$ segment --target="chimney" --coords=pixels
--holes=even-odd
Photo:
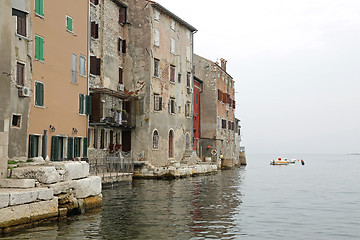
[[[226,65],[227,61],[224,59],[222,58],[220,59],[221,63],[221,67],[225,72],[226,70]]]

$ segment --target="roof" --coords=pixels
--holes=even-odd
[[[158,3],[154,1],[148,0],[144,0],[146,1],[150,3],[151,3],[152,6],[162,12],[175,20],[190,30],[190,31],[195,32],[197,31],[197,29],[173,13]]]

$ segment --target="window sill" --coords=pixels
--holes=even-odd
[[[170,85],[171,84],[175,85],[177,83],[175,82],[170,81]]]
[[[87,78],[86,77],[88,76],[81,74],[79,74],[79,76]]]
[[[153,148],[152,151],[159,151],[158,147],[157,149]]]
[[[30,39],[26,36],[21,35],[17,33],[15,33],[16,37],[18,37],[20,41],[22,39],[29,41],[31,41],[31,39]]]
[[[45,109],[45,106],[39,106],[35,104],[33,105],[38,108]]]
[[[66,31],[74,36],[77,36],[74,32],[69,30],[70,29],[66,29]]]
[[[45,64],[45,61],[43,60],[35,59],[35,61],[40,62]]]
[[[160,77],[159,76],[155,76],[154,74],[153,78],[160,79]]]
[[[44,15],[40,15],[36,13],[35,12],[35,16],[41,18],[39,19],[43,19],[44,21],[44,18],[45,20]]]
[[[96,7],[98,5],[93,4],[95,3],[90,2],[90,6]]]

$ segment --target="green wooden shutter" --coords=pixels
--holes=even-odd
[[[80,149],[79,138],[75,138],[74,141],[74,157],[80,157],[80,153],[79,155]]]
[[[29,158],[33,158],[34,156],[34,150],[35,140],[35,136],[33,135],[29,135],[29,143],[28,156]]]
[[[72,137],[68,137],[68,159],[73,159],[73,139]]]
[[[52,136],[51,151],[51,160],[55,161],[58,160],[59,160],[59,137],[55,136]]]
[[[85,94],[79,94],[79,114],[84,114],[84,97],[85,99],[84,95]]]
[[[40,37],[39,40],[40,38],[40,44],[39,42],[40,46],[40,59],[39,60],[43,61],[44,59],[44,39]]]
[[[39,96],[38,98],[39,93],[39,89],[38,82],[35,82],[35,105],[39,106],[37,105],[39,105],[39,99],[38,101]]]
[[[73,21],[71,17],[67,16],[67,30],[68,30],[72,32],[73,30]]]
[[[85,157],[86,159],[87,155],[88,141],[87,137],[86,139],[85,137],[83,140],[83,157]]]
[[[39,106],[44,106],[44,85],[43,83],[39,83]]]
[[[35,13],[39,15],[43,16],[43,0],[35,0]]]
[[[35,59],[43,61],[44,59],[44,40],[43,38],[39,36],[35,36]]]
[[[91,107],[91,97],[90,95],[86,95],[86,115],[91,115],[92,110]]]

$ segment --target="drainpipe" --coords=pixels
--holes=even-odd
[[[42,142],[42,156],[44,160],[46,159],[47,155],[47,130],[44,130],[44,132]]]

